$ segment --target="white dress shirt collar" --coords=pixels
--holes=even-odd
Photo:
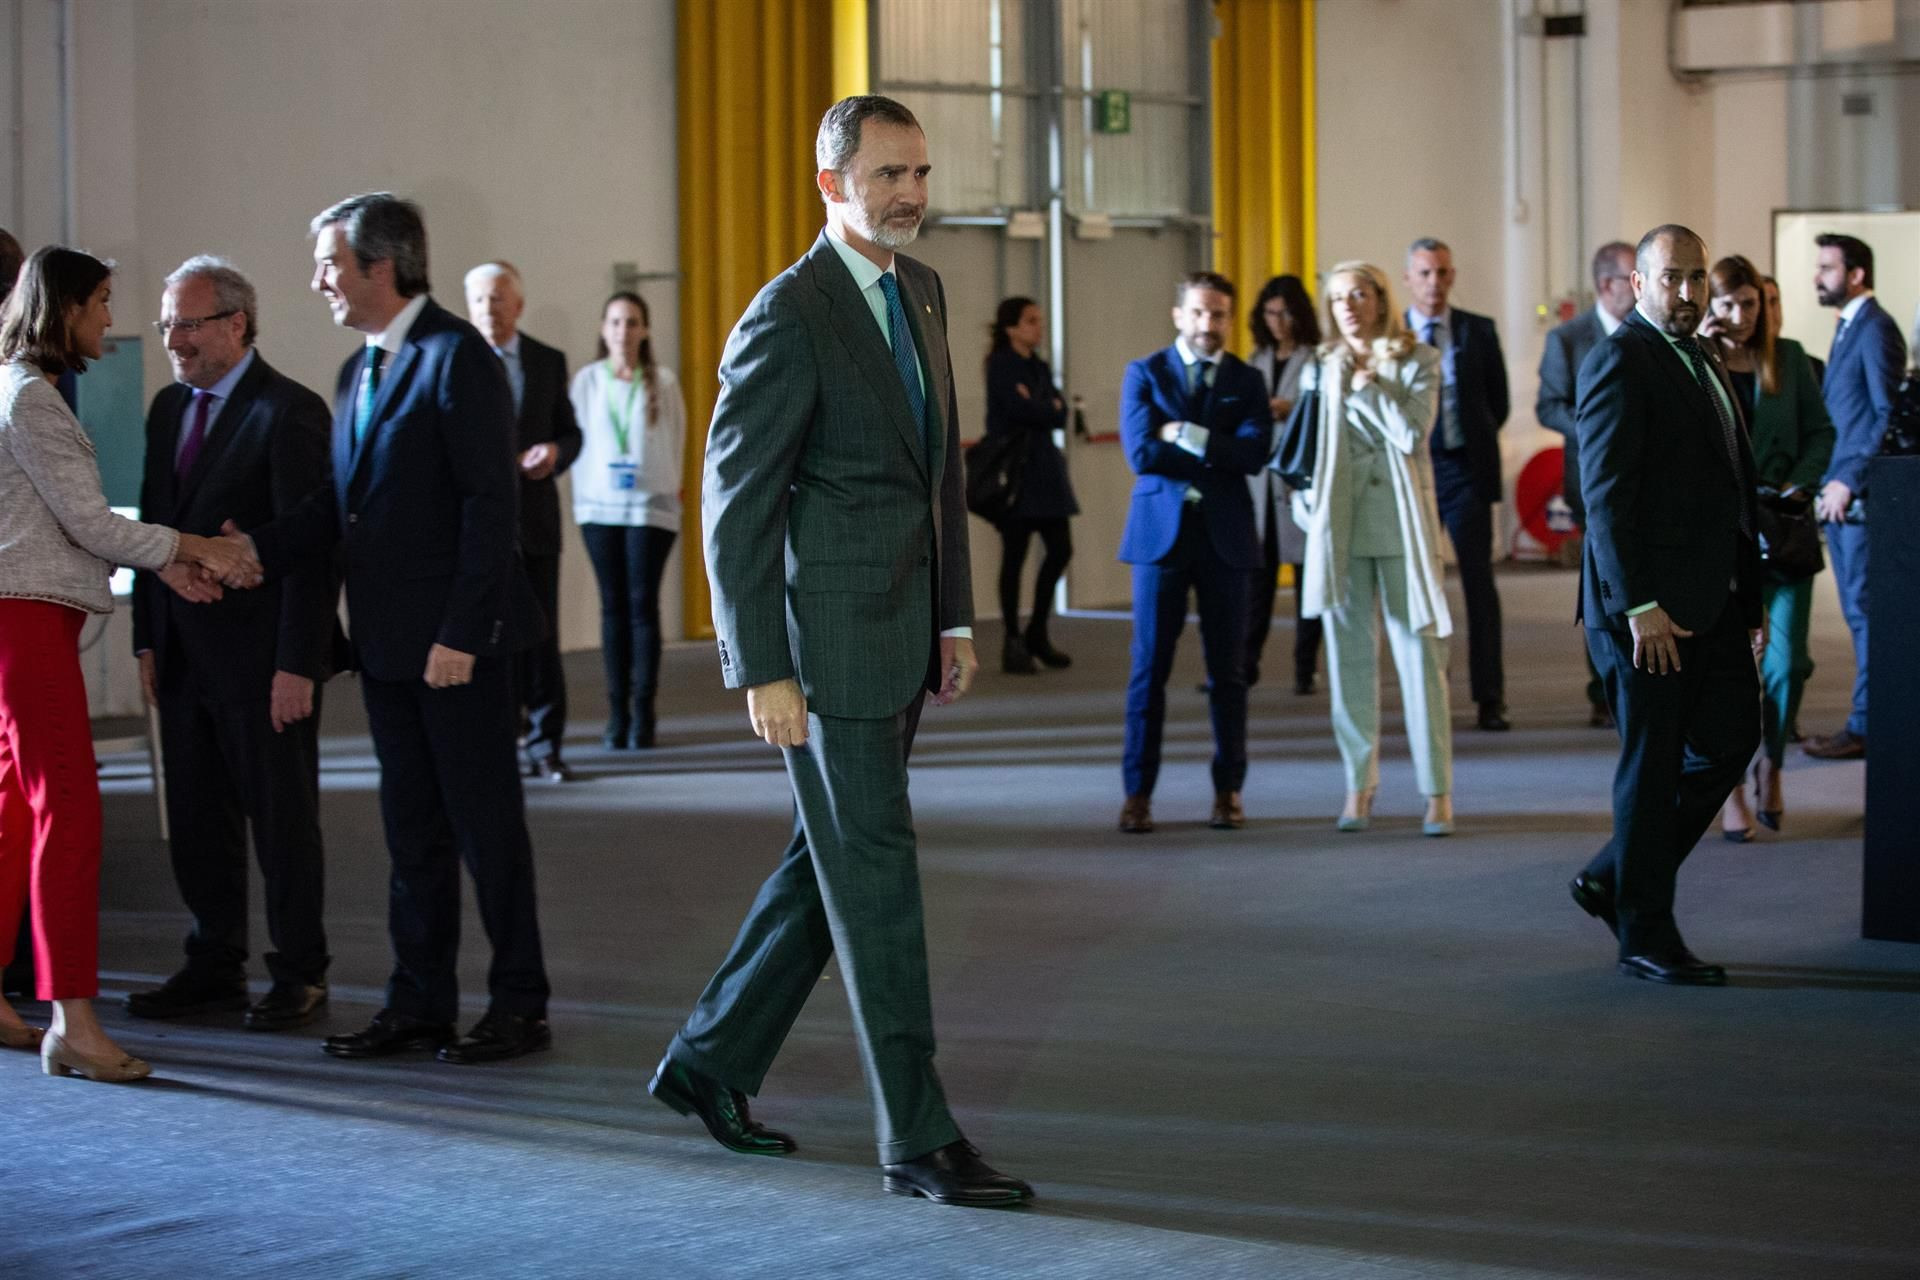
[[[830,222],[826,229],[829,242],[853,275],[857,285],[863,292],[875,286],[882,275],[895,273],[891,253],[886,268],[877,267],[870,259],[847,243]]]
[[[413,325],[426,305],[429,295],[422,293],[410,299],[385,330],[377,335],[369,335],[366,342],[369,347],[378,347],[393,355],[400,352]]]
[[[1188,344],[1182,335],[1176,338],[1174,346],[1184,365],[1201,364],[1217,364],[1224,352],[1217,352],[1211,357],[1200,356]]]
[[[1603,331],[1603,336],[1610,336],[1621,327],[1624,322],[1622,319],[1617,319],[1602,305],[1595,303],[1594,310]]]
[[[1869,289],[1851,299],[1839,312],[1840,321],[1850,323],[1869,299],[1873,297],[1873,291]]]

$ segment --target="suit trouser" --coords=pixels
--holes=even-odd
[[[1622,743],[1613,789],[1613,835],[1585,870],[1613,890],[1618,914],[1620,953],[1625,956],[1677,945],[1681,941],[1673,916],[1677,872],[1741,777],[1761,737],[1760,691],[1747,631],[1731,597],[1716,622],[1693,637],[1678,639],[1680,670],[1659,676],[1634,667],[1631,632],[1588,627],[1588,649],[1602,674]]]
[[[1474,492],[1473,478],[1463,451],[1438,450],[1433,454],[1437,504],[1454,548],[1467,615],[1467,643],[1471,698],[1478,704],[1504,705],[1503,625],[1501,607],[1492,564],[1493,531],[1492,506]]]
[[[1247,771],[1246,739],[1247,697],[1245,647],[1250,570],[1227,564],[1214,549],[1197,503],[1185,506],[1175,545],[1158,563],[1132,565],[1133,633],[1123,752],[1123,782],[1127,795],[1151,795],[1158,780],[1165,715],[1165,689],[1185,619],[1189,593],[1197,597],[1215,751],[1210,772],[1216,792],[1240,791]]]
[[[1862,738],[1867,736],[1869,593],[1868,582],[1869,527],[1865,524],[1829,523],[1824,526],[1827,548],[1834,573],[1842,612],[1851,633],[1856,664],[1850,715],[1845,726],[1848,732]]]
[[[248,948],[248,826],[261,874],[271,950],[263,958],[273,981],[317,985],[330,964],[323,922],[324,850],[318,811],[318,727],[323,691],[315,687],[313,714],[277,733],[272,729],[268,699],[230,703],[208,697],[185,657],[171,657],[160,677],[159,706],[167,772],[166,801],[171,834],[170,855],[177,886],[195,923],[183,942],[188,967],[213,982],[243,982]]]
[[[464,862],[473,879],[479,915],[494,952],[487,979],[492,1010],[543,1018],[549,993],[537,920],[532,857],[514,740],[515,710],[506,660],[480,657],[468,685],[434,689],[418,678],[393,682],[362,676],[363,696],[381,769],[380,800],[391,860],[389,927],[396,963],[387,991],[387,1007],[430,1022],[452,1023],[458,1011],[456,966],[460,935],[460,864]]]
[[[516,705],[525,710],[527,721],[525,748],[529,758],[536,761],[560,756],[567,723],[567,699],[560,650],[558,611],[560,556],[526,556],[524,562],[528,580],[549,624],[547,634],[539,643],[514,656],[513,667]]]
[[[1788,584],[1768,584],[1763,591],[1763,601],[1768,620],[1767,646],[1761,658],[1760,671],[1763,693],[1763,751],[1775,767],[1783,763],[1788,732],[1796,720],[1806,683],[1815,669],[1808,646],[1813,585],[1812,577]]]
[[[779,865],[765,881],[729,952],[670,1046],[669,1055],[689,1068],[750,1095],[755,1094],[830,958],[838,954],[874,1108],[880,1162],[914,1160],[959,1138],[932,1061],[935,1052],[921,894],[906,768],[923,701],[918,694],[910,706],[894,717],[870,721],[808,714],[808,742],[784,752],[796,806],[795,830]]]
[[[1448,639],[1413,631],[1404,615],[1407,596],[1404,561],[1399,557],[1352,556],[1348,563],[1347,605],[1328,612],[1326,632],[1333,730],[1351,792],[1372,791],[1378,786],[1380,700],[1377,614],[1384,609],[1388,641],[1401,689],[1407,735],[1421,794],[1431,796],[1451,793],[1451,719],[1446,674]]]

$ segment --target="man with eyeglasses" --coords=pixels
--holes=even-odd
[[[1549,331],[1541,359],[1535,413],[1541,425],[1563,435],[1563,494],[1577,526],[1584,532],[1587,520],[1580,490],[1579,445],[1576,424],[1579,372],[1588,353],[1620,327],[1636,303],[1630,279],[1634,268],[1635,247],[1619,240],[1600,246],[1591,263],[1596,305]],[[1614,726],[1601,680],[1589,656],[1586,694],[1589,705],[1589,726],[1597,728]]]
[[[126,1006],[134,1016],[164,1019],[246,1007],[245,1027],[270,1032],[308,1025],[326,1012],[329,957],[323,922],[323,846],[318,817],[317,724],[321,686],[335,668],[337,573],[329,558],[317,558],[258,590],[232,593],[209,604],[190,604],[167,588],[164,572],[138,574],[134,596],[134,643],[144,695],[160,712],[173,871],[193,923],[184,942],[186,964],[160,988],[131,993]],[[329,413],[321,397],[276,371],[256,352],[257,302],[252,284],[225,259],[200,255],[168,276],[157,328],[177,380],[155,395],[148,414],[141,515],[210,537],[230,518],[249,528],[265,524],[330,484]],[[264,957],[272,987],[250,1006],[246,980],[249,908],[247,837],[249,825],[261,873],[271,951]]]

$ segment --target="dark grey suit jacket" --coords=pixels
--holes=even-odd
[[[895,254],[895,273],[922,363],[930,422],[924,440],[885,337],[851,275],[823,232],[808,254],[759,291],[728,339],[720,370],[721,388],[708,438],[702,505],[705,553],[725,684],[734,689],[797,677],[812,711],[848,719],[876,719],[897,715],[924,689],[939,688],[938,634],[973,622],[967,522],[944,293],[937,273],[917,261]]]
[[[1586,522],[1584,502],[1581,496],[1577,424],[1578,374],[1587,355],[1606,336],[1599,318],[1591,307],[1548,332],[1540,363],[1536,415],[1541,425],[1563,435],[1563,496],[1583,529]]]

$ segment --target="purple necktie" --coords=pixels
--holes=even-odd
[[[189,474],[203,447],[213,396],[207,391],[195,389],[191,409],[192,420],[186,436],[181,445],[176,463],[176,478],[183,480]]]

